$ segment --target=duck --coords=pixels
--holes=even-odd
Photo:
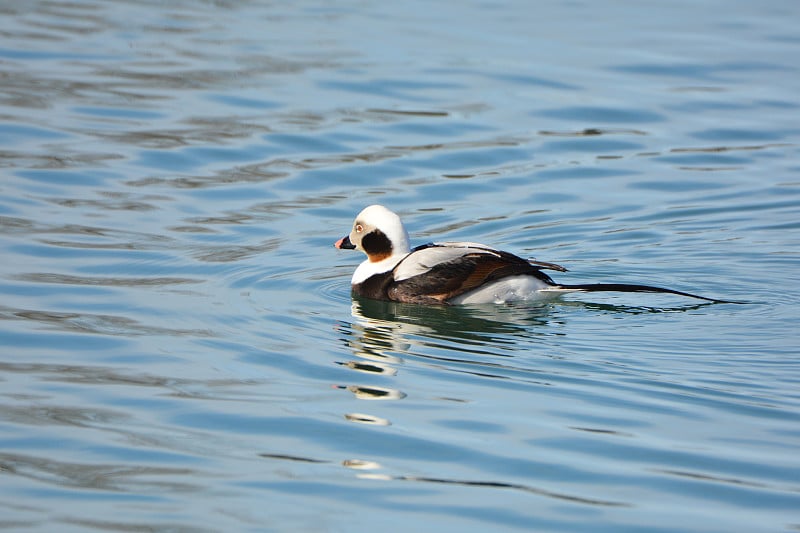
[[[725,301],[667,288],[647,285],[616,283],[559,284],[543,270],[566,272],[566,268],[557,264],[522,257],[475,242],[452,242],[428,243],[411,248],[409,236],[399,216],[385,206],[376,204],[364,208],[355,218],[350,233],[334,242],[335,248],[342,250],[359,250],[368,256],[355,270],[351,279],[351,291],[353,295],[364,298],[413,304],[437,305],[499,304],[523,300],[538,300],[556,297],[567,293],[600,291],[666,293],[717,303],[730,303]]]

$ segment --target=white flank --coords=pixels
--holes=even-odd
[[[501,279],[490,283],[451,299],[448,303],[455,304],[483,304],[490,303],[499,304],[514,301],[553,298],[563,293],[573,291],[550,286],[541,280],[529,275],[518,275]]]

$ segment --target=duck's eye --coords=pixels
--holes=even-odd
[[[357,233],[361,233],[363,230],[363,226],[360,224],[356,224],[355,229],[355,230]]]

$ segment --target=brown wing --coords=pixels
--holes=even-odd
[[[510,276],[521,275],[531,275],[553,285],[554,281],[541,271],[541,268],[511,254],[500,254],[494,253],[467,253],[454,260],[441,263],[432,267],[425,273],[394,282],[388,290],[389,298],[396,301],[415,303],[445,303],[452,298],[474,289],[486,283]]]

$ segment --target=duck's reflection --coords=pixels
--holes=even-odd
[[[458,306],[427,306],[383,301],[354,297],[352,301],[353,333],[362,337],[354,343],[372,353],[377,352],[382,354],[407,348],[416,340],[428,338],[462,341],[468,344],[489,344],[514,335],[528,334],[538,326],[545,325],[553,319],[549,304]]]
[[[457,306],[426,306],[368,299],[354,296],[351,305],[352,322],[344,324],[342,329],[348,334],[343,339],[357,357],[371,361],[369,364],[357,361],[343,363],[356,370],[380,373],[396,373],[396,365],[402,364],[402,356],[415,344],[429,344],[439,339],[457,343],[460,350],[465,351],[481,346],[496,346],[509,344],[516,337],[530,339],[539,336],[557,334],[554,326],[563,326],[570,315],[578,310],[607,314],[621,314],[634,315],[697,310],[714,304],[707,302],[669,307],[635,306],[605,302],[593,302],[574,299],[561,299],[538,302],[518,302],[501,305]]]
[[[391,425],[390,421],[387,419],[371,415],[359,413],[349,413],[344,416],[348,421],[372,425],[385,426]]]
[[[352,352],[353,359],[336,363],[353,370],[382,378],[394,378],[408,356],[417,356],[429,350],[414,348],[436,346],[445,343],[457,343],[459,353],[485,353],[493,343],[508,344],[510,336],[525,334],[529,338],[534,325],[546,324],[551,319],[545,306],[482,306],[478,308],[447,306],[430,307],[360,298],[353,298],[352,303],[352,322],[341,323],[342,340]],[[351,391],[358,400],[398,400],[406,397],[406,393],[382,383],[381,385],[337,385],[339,389]],[[372,415],[346,416],[348,420],[361,423],[376,423],[363,417]]]
[[[611,303],[594,303],[567,299],[543,302],[519,302],[514,304],[470,306],[426,306],[368,299],[353,296],[351,311],[353,320],[339,324],[343,343],[352,351],[353,359],[336,363],[358,372],[388,378],[396,377],[405,360],[411,357],[423,357],[428,360],[445,361],[449,364],[465,363],[473,367],[476,355],[481,361],[486,376],[485,369],[506,366],[495,358],[513,356],[514,338],[524,338],[527,344],[534,339],[567,334],[564,327],[567,317],[582,310],[596,313],[627,314],[631,315],[696,310],[713,304],[704,303],[671,307],[653,307],[618,305]],[[339,385],[341,389],[350,391],[359,399],[382,400],[397,400],[406,397],[406,393],[382,384],[378,386],[368,385]],[[448,356],[437,355],[443,348],[449,352]],[[492,362],[486,360],[486,355],[491,355]]]
[[[404,398],[406,394],[398,390],[390,388],[374,386],[350,385],[342,385],[337,387],[352,392],[357,399],[368,400],[396,400]]]

